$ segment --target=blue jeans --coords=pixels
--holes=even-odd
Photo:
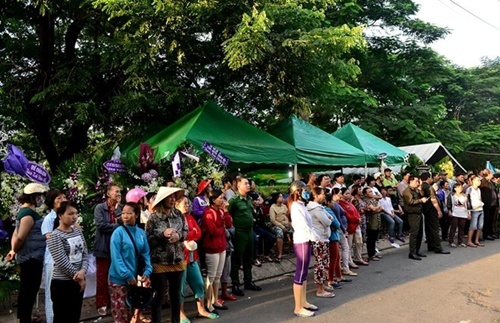
[[[388,226],[389,233],[389,237],[394,237],[394,229],[396,222],[398,225],[398,237],[402,235],[403,229],[403,220],[396,215],[392,218],[389,214],[383,213],[381,215],[383,220],[387,222]]]
[[[481,210],[479,211],[471,211],[471,218],[470,223],[469,230],[482,230],[483,228],[484,220],[483,211]]]

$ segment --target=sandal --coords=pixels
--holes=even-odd
[[[467,247],[467,245],[463,243],[459,244],[459,247]]]
[[[322,298],[331,298],[335,297],[335,294],[330,292],[325,291],[321,293],[316,293],[316,296]]]
[[[278,257],[274,260],[278,263],[280,263],[282,259],[282,257],[280,256]]]
[[[478,246],[474,244],[467,244],[468,247],[475,248]]]
[[[454,243],[450,243],[449,246],[453,248],[457,248],[457,245]]]
[[[480,242],[475,244],[477,245],[476,246],[482,247],[486,246]]]
[[[333,292],[334,291],[334,287],[329,284],[328,285],[324,285],[323,287],[325,291],[329,292]]]
[[[304,312],[294,313],[295,316],[300,317],[306,318],[315,316],[315,313],[311,311],[304,309]]]
[[[269,256],[263,256],[262,259],[268,262],[273,262],[272,258]]]

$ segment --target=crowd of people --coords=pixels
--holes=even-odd
[[[382,259],[376,241],[385,236],[394,247],[409,238],[409,259],[420,260],[426,256],[421,249],[424,233],[428,251],[440,254],[450,254],[442,246],[442,241],[448,242],[449,248],[484,247],[483,241],[500,239],[497,229],[500,175],[486,169],[476,175],[457,174],[454,180],[449,180],[446,173],[432,174],[425,172],[417,176],[403,171],[401,181],[396,180],[390,169],[366,177],[354,175],[350,186],[346,186],[344,174],[310,174],[307,180],[291,182],[288,192],[277,192],[268,197],[262,196],[254,187],[254,182],[237,174],[227,177],[222,188],[213,187],[210,179],[200,181],[194,200],[190,201],[183,190],[168,183],[156,192],[146,192],[139,188],[129,190],[122,205],[122,188],[115,184],[109,184],[105,201],[97,205],[94,212],[95,238],[93,253],[96,259],[96,309],[101,316],[110,310],[115,322],[161,322],[161,309],[166,296],[171,310],[171,322],[190,322],[184,310],[187,284],[193,292],[199,316],[215,320],[229,307],[227,303],[245,295],[245,290],[260,291],[252,276],[252,266],[261,266],[262,262],[281,262],[287,243],[292,247],[296,258],[293,292],[295,304],[294,315],[301,317],[311,317],[319,309],[306,299],[307,279],[311,258],[314,257],[313,281],[316,286],[316,297],[333,298],[336,290],[359,274],[356,269]],[[64,192],[32,182],[25,187],[19,199],[22,204],[17,219],[8,260],[16,259],[20,267],[18,318],[21,323],[31,322],[32,310],[44,270],[45,274],[46,322],[79,322],[90,254],[78,222],[78,208],[74,202],[66,200]],[[150,305],[151,320],[147,318],[141,308],[134,308],[127,299],[130,286],[150,287],[154,291]],[[44,203],[50,212],[43,217],[35,210]],[[239,280],[243,270],[243,283]]]

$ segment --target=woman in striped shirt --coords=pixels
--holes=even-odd
[[[51,285],[51,296],[53,304],[54,323],[62,322],[67,323],[79,322],[83,298],[83,294],[86,285],[85,278],[88,265],[88,256],[86,243],[82,232],[73,226],[77,220],[78,214],[77,205],[71,201],[64,201],[57,210],[56,227],[47,242],[51,254],[54,261],[54,268]]]

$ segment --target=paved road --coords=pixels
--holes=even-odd
[[[407,259],[408,247],[386,251],[382,260],[378,262],[371,262],[370,266],[359,269],[359,276],[351,283],[346,283],[342,289],[336,291],[336,297],[332,299],[320,299],[315,297],[314,286],[309,279],[308,300],[321,308],[316,317],[309,319],[297,318],[293,316],[292,277],[277,278],[263,284],[263,292],[248,292],[248,297],[230,304],[230,309],[221,313],[222,317],[218,322],[281,322],[290,321],[333,322],[421,322],[500,322],[500,241],[489,243],[483,248],[453,249],[451,255],[443,255],[431,254],[421,262]]]
[[[500,322],[500,245],[500,241],[490,242],[483,248],[463,248],[453,249],[451,255],[439,255],[427,252],[428,257],[421,261],[407,259],[408,246],[383,252],[384,258],[358,270],[359,276],[351,283],[344,284],[343,289],[335,291],[336,297],[332,299],[320,299],[314,296],[314,285],[310,278],[308,288],[308,301],[320,307],[315,318],[306,319],[293,316],[292,278],[288,275],[259,283],[264,289],[260,292],[247,292],[245,297],[229,304],[230,310],[220,312],[221,318],[215,322],[286,322],[290,321],[303,322],[405,322]],[[208,321],[194,318],[194,304],[191,300],[186,306],[189,314],[194,322]],[[169,322],[169,313],[166,309],[164,322]],[[100,322],[109,322],[109,317]]]

